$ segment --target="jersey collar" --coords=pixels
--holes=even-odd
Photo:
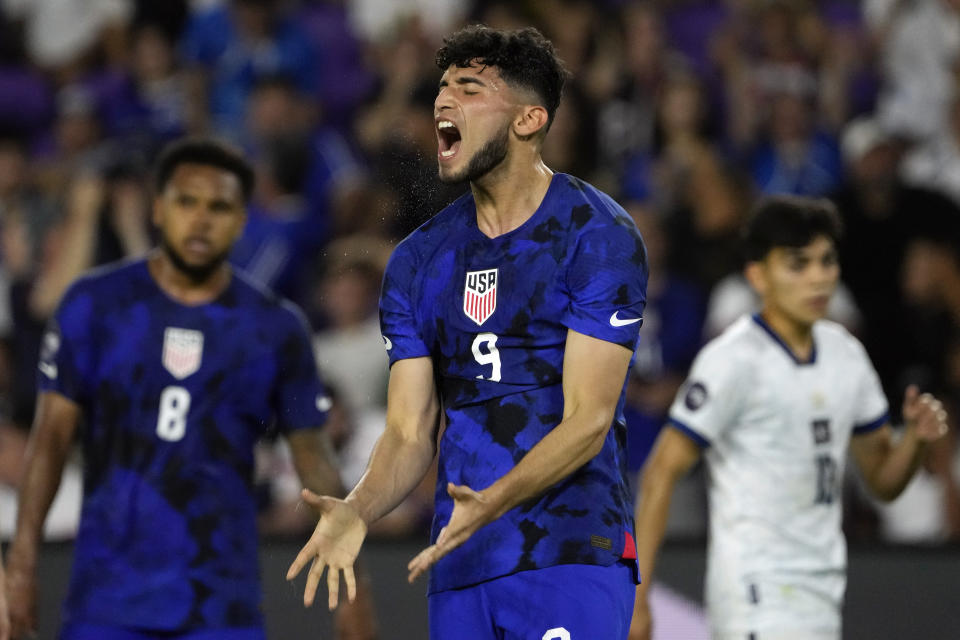
[[[753,321],[771,337],[788,355],[795,364],[799,366],[813,365],[816,361],[817,355],[817,346],[814,339],[809,358],[805,361],[801,361],[792,350],[772,327],[769,326],[759,313],[754,313],[752,316]]]

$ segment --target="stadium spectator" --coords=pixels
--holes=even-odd
[[[231,138],[242,130],[248,98],[259,78],[281,74],[296,79],[299,88],[307,95],[317,97],[318,77],[316,64],[320,51],[300,22],[294,19],[280,0],[230,0],[227,4],[197,9],[189,20],[182,40],[182,50],[185,58],[199,73],[199,88],[191,94],[196,103],[193,109],[210,113],[212,131]]]

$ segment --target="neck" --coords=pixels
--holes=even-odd
[[[792,319],[775,309],[765,306],[761,312],[761,316],[764,320],[779,336],[794,354],[799,361],[804,362],[808,361],[812,353],[813,343],[812,324],[801,323]]]
[[[471,182],[471,188],[476,206],[478,227],[487,236],[493,238],[512,231],[520,226],[534,214],[540,205],[549,187],[553,173],[543,162],[538,152],[531,157],[524,157],[518,153],[509,153],[502,163],[478,180]]]
[[[190,306],[205,304],[215,300],[228,286],[233,275],[229,264],[225,261],[212,272],[210,276],[201,281],[195,280],[178,268],[163,249],[155,249],[148,259],[148,270],[160,289],[171,298],[182,304]]]

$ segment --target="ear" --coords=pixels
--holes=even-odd
[[[749,284],[759,296],[763,297],[767,289],[766,269],[764,263],[757,261],[749,261],[744,268],[744,274]]]
[[[529,138],[539,132],[544,131],[549,119],[547,111],[543,106],[535,105],[526,105],[521,108],[520,113],[514,121],[514,130],[518,137],[525,139]]]

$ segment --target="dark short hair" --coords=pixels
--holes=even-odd
[[[760,200],[750,214],[743,235],[746,261],[759,261],[765,259],[771,250],[778,247],[799,248],[806,246],[818,236],[826,236],[836,243],[840,238],[842,231],[842,222],[835,206],[830,200],[795,196],[770,196]]]
[[[240,152],[227,143],[211,138],[183,138],[168,145],[162,150],[156,164],[155,175],[155,188],[157,193],[161,193],[164,189],[178,166],[182,164],[196,164],[215,167],[234,174],[240,182],[245,203],[251,199],[254,182],[254,170]]]
[[[569,74],[559,57],[552,43],[535,28],[531,27],[510,31],[493,29],[483,25],[473,25],[461,29],[444,39],[444,46],[439,49],[436,55],[436,63],[441,72],[454,65],[463,69],[474,63],[496,67],[504,81],[515,87],[531,90],[541,101],[548,114],[547,130],[551,124],[561,99],[564,84]]]

